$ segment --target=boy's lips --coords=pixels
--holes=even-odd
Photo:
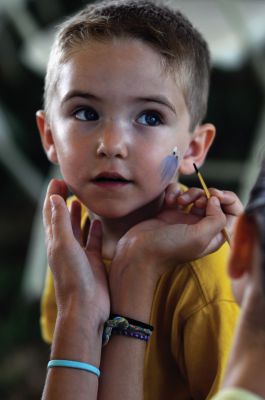
[[[101,172],[92,179],[92,182],[97,185],[106,187],[106,186],[110,187],[123,186],[132,183],[132,181],[127,179],[123,176],[120,174],[116,172]]]

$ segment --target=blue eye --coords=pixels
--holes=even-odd
[[[74,112],[75,117],[79,120],[84,121],[93,121],[98,120],[98,115],[96,111],[94,109],[90,108],[83,108]]]
[[[162,124],[162,119],[159,113],[158,112],[151,111],[147,112],[143,112],[137,120],[138,123],[149,126],[157,126],[161,124]]]

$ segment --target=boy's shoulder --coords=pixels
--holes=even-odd
[[[166,272],[162,277],[159,283],[156,294],[158,303],[161,298],[173,312],[183,322],[193,315],[200,311],[216,307],[231,308],[231,312],[237,312],[237,306],[232,292],[231,283],[227,273],[227,263],[229,255],[229,247],[226,242],[220,249],[213,253],[193,261],[179,265],[170,271]]]
[[[231,288],[231,282],[227,272],[227,268],[230,251],[229,245],[225,242],[218,250],[206,256],[197,259],[187,264],[186,265],[193,280],[198,286],[206,303],[213,301],[229,300],[234,301],[234,299]]]

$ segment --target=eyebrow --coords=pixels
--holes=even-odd
[[[152,102],[160,104],[167,107],[168,108],[175,114],[177,115],[176,109],[174,105],[164,96],[160,95],[153,95],[155,96],[141,97],[139,99],[140,101],[147,102]]]
[[[99,100],[99,97],[96,96],[90,93],[81,91],[79,90],[73,90],[69,92],[62,98],[61,104],[63,104],[72,99],[72,98],[79,97],[86,99],[90,99]]]
[[[149,95],[151,96],[137,98],[137,100],[141,101],[142,102],[152,102],[160,104],[170,109],[173,113],[177,115],[177,113],[175,107],[165,96],[159,95]],[[86,99],[100,100],[100,98],[96,95],[78,90],[73,90],[69,92],[63,97],[61,104],[63,104],[75,97],[80,97]]]

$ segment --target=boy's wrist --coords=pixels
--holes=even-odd
[[[141,261],[128,264],[119,275],[113,276],[110,280],[110,287],[112,302],[112,313],[113,313],[129,317],[147,323],[149,322],[151,307],[154,293],[157,283],[158,278],[156,273],[152,273],[155,271],[150,271],[150,268],[155,269],[156,265],[145,265],[146,261]]]

